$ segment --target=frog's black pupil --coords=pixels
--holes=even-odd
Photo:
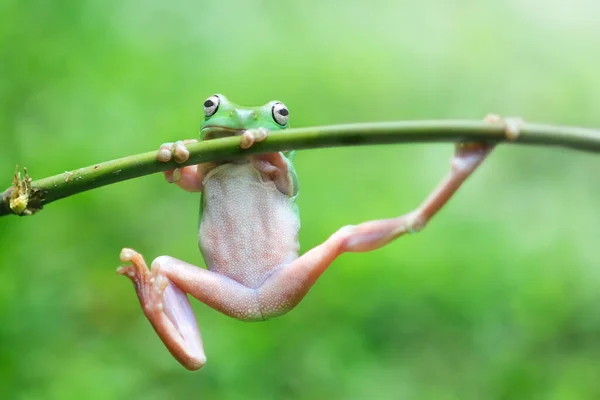
[[[283,116],[288,116],[289,114],[289,113],[288,109],[284,108],[283,108],[279,110],[278,109],[278,113]]]
[[[211,107],[215,104],[214,103],[212,100],[208,99],[204,102],[204,107]]]

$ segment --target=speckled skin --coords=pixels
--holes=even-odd
[[[300,222],[295,202],[286,194],[279,191],[273,181],[265,176],[250,163],[238,164],[227,163],[212,169],[203,180],[204,191],[203,196],[204,203],[199,232],[199,246],[209,270],[227,276],[249,288],[255,289],[261,286],[273,271],[290,263],[297,258],[299,249],[298,238]]]
[[[270,153],[218,164],[210,163],[189,166],[165,173],[166,180],[190,192],[203,192],[199,233],[199,245],[209,270],[201,268],[169,256],[159,256],[152,262],[151,271],[140,254],[128,248],[121,251],[121,261],[128,263],[117,270],[132,280],[144,312],[157,333],[173,356],[188,370],[200,369],[206,361],[200,333],[186,293],[228,316],[247,321],[258,321],[284,314],[296,306],[337,256],[345,252],[358,252],[374,250],[385,245],[403,234],[420,230],[489,154],[494,146],[487,144],[457,145],[449,174],[417,209],[399,217],[373,221],[341,228],[320,245],[298,257],[298,233],[300,226],[295,198],[299,189],[292,163],[293,153]],[[202,140],[207,140],[225,135],[240,135],[240,146],[245,149],[266,138],[268,131],[287,128],[287,111],[279,113],[284,106],[278,102],[270,102],[261,107],[246,108],[235,105],[221,95],[214,95],[205,102],[205,119],[201,131]],[[157,156],[158,160],[184,162],[190,155],[185,145],[196,140],[162,144]]]

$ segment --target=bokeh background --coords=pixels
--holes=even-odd
[[[243,323],[228,318],[194,301],[209,361],[204,370],[189,374],[172,359],[143,316],[130,282],[114,273],[122,246],[134,247],[150,259],[165,253],[203,266],[196,244],[198,196],[178,190],[156,174],[57,201],[33,218],[3,217],[0,223],[0,393],[6,399],[153,399],[176,398],[225,399],[600,399],[600,180],[600,157],[570,150],[502,145],[424,232],[397,241],[374,253],[345,255],[336,261],[297,309],[285,316],[265,323]],[[595,0],[420,1],[317,1],[1,0],[0,11],[0,186],[8,188],[16,164],[27,166],[34,179],[155,148],[161,143],[197,135],[205,97],[219,91],[241,105],[258,105],[277,98],[289,105],[293,127],[365,121],[482,117],[490,111],[538,122],[600,127],[600,3]],[[303,250],[313,247],[342,225],[398,215],[414,208],[446,172],[452,147],[446,143],[301,151],[297,154],[302,222],[301,241]]]

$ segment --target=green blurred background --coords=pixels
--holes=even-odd
[[[195,301],[209,362],[199,373],[189,373],[172,359],[144,317],[129,281],[115,275],[120,248],[129,245],[150,259],[165,253],[202,266],[196,242],[198,196],[167,185],[158,174],[92,191],[54,203],[33,218],[4,217],[0,221],[0,394],[9,399],[203,398],[208,399],[585,399],[600,398],[600,231],[598,204],[600,157],[574,151],[502,145],[426,230],[372,253],[344,255],[336,261],[297,309],[283,317],[263,323],[243,323],[228,318]],[[489,111],[539,122],[600,127],[600,3],[594,0],[421,1],[283,1],[1,0],[0,5],[0,181],[7,188],[16,164],[27,166],[34,179],[158,147],[159,143],[196,136],[202,116],[202,101],[217,91],[241,105],[258,105],[277,98],[289,105],[292,126],[389,120],[464,118],[480,119]],[[302,249],[312,248],[342,225],[397,215],[415,207],[447,170],[451,145],[434,144],[299,151],[296,163],[301,185]]]

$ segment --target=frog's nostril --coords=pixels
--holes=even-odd
[[[253,119],[257,119],[258,117],[258,115],[256,111],[252,111],[251,115]]]

